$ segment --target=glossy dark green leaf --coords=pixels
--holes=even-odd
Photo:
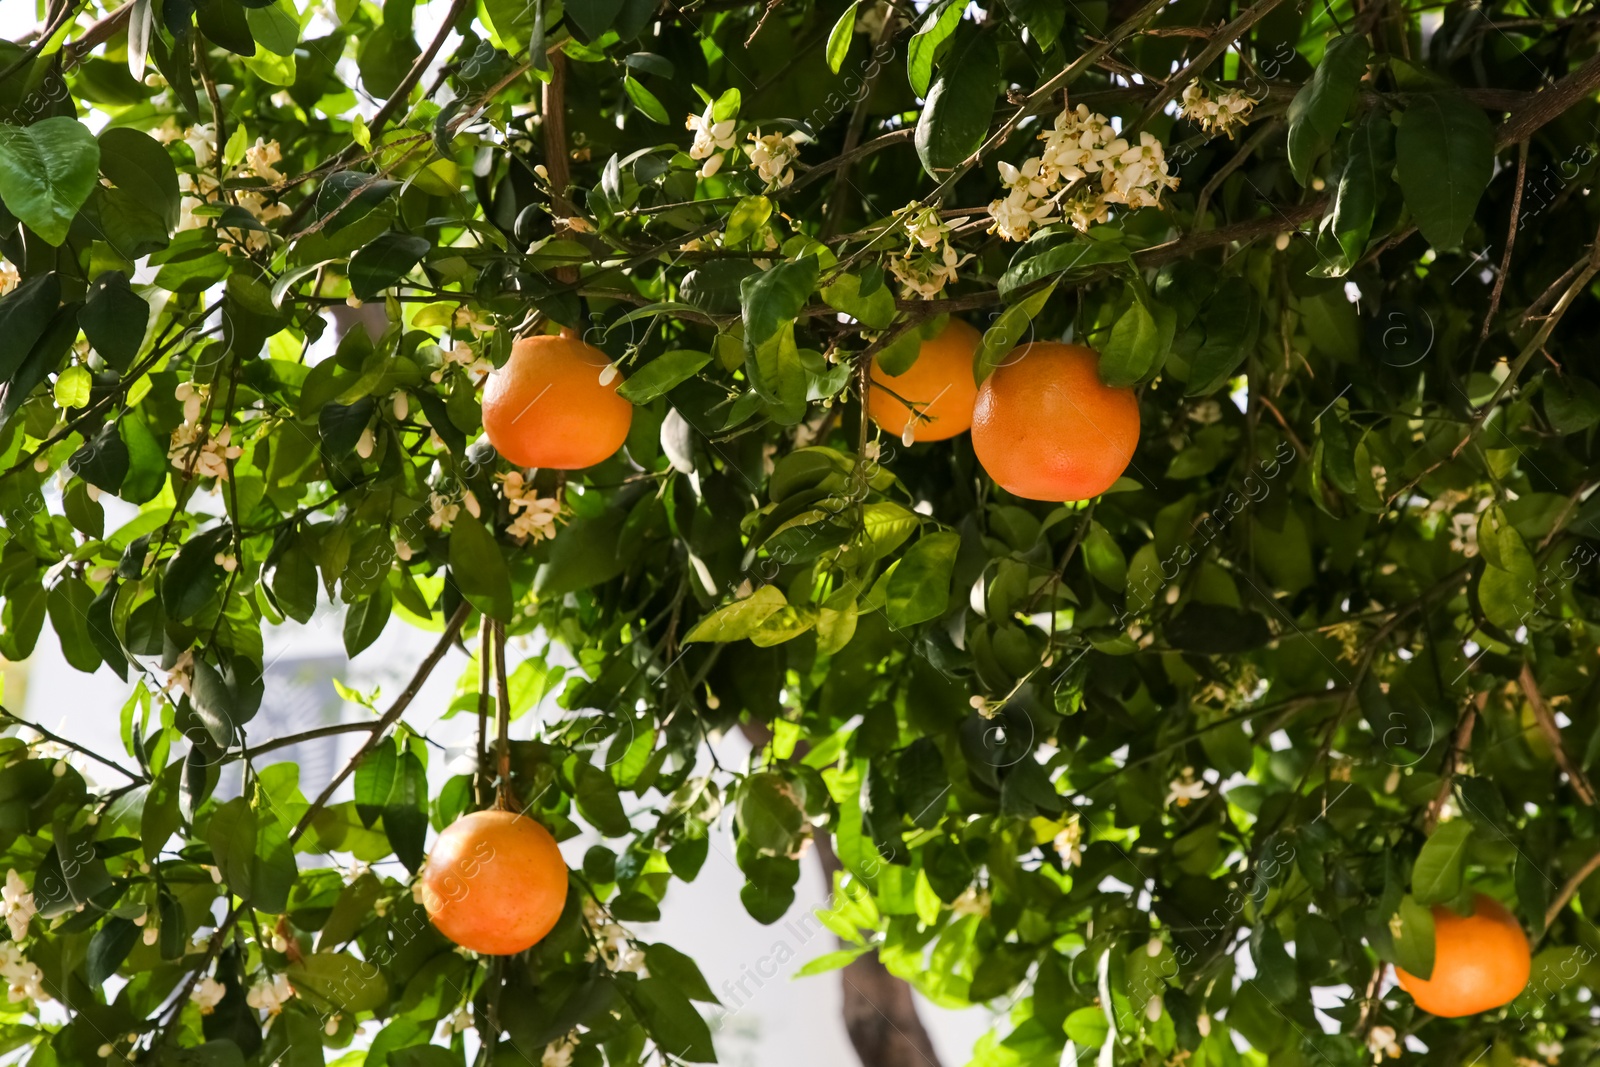
[[[957,38],[930,89],[916,126],[915,145],[925,171],[936,180],[966,160],[981,144],[988,133],[1001,83],[999,55],[993,35],[979,31]]]
[[[1322,61],[1315,69],[1311,79],[1299,91],[1291,103],[1288,114],[1288,157],[1294,177],[1303,185],[1309,182],[1312,167],[1333,143],[1354,99],[1366,66],[1370,49],[1366,37],[1356,32],[1335,37],[1328,42]]]
[[[51,245],[59,246],[65,239],[70,224],[95,187],[101,148],[87,128],[75,119],[57,115],[25,126],[0,125],[0,200],[10,212]]]
[[[1483,111],[1455,92],[1433,92],[1415,96],[1403,115],[1395,143],[1396,164],[1395,172],[1407,206],[1426,240],[1438,251],[1454,250],[1462,240],[1494,170],[1494,130]]]
[[[463,509],[454,521],[449,539],[450,569],[456,585],[467,600],[486,615],[504,621],[510,618],[512,610],[512,591],[510,574],[499,546],[482,524]]]

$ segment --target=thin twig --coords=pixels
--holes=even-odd
[[[1553,924],[1587,878],[1600,868],[1600,852],[1596,852],[1588,861],[1565,882],[1555,898],[1547,908],[1544,917],[1544,929],[1548,930]]]
[[[488,778],[487,749],[488,708],[491,686],[493,645],[492,640],[492,628],[485,619],[480,626],[479,641],[479,651],[477,756],[474,790],[477,801],[481,808],[485,802],[484,790]]]
[[[1560,730],[1548,705],[1540,691],[1530,663],[1525,660],[1519,676],[1519,684],[1534,714],[1536,722],[1550,743],[1557,763],[1579,797],[1588,806],[1593,807],[1597,804],[1595,791],[1582,769],[1573,763],[1565,749]]]
[[[465,0],[453,0],[435,36],[427,49],[420,54],[368,125],[373,141],[377,141],[382,131],[399,107],[408,100],[410,92],[420,80],[423,73],[432,62],[453,30],[456,21],[465,5]]]
[[[93,751],[75,742],[69,740],[33,722],[22,718],[3,706],[0,706],[0,719],[8,719],[15,725],[29,729],[40,735],[46,740],[74,751],[118,772],[136,782],[147,781],[144,776],[130,771],[116,762],[100,755]]]
[[[1519,226],[1521,205],[1526,173],[1529,146],[1525,139],[1519,145],[1516,181],[1511,207],[1506,240],[1498,271],[1493,284],[1489,306],[1484,318],[1473,354],[1474,365],[1478,353],[1487,340],[1500,304]]]
[[[1425,832],[1431,836],[1439,821],[1445,804],[1452,792],[1454,776],[1463,764],[1466,751],[1469,747],[1478,712],[1487,697],[1487,693],[1479,693],[1467,701],[1462,711],[1441,771],[1438,790],[1426,809],[1423,824]]]
[[[294,844],[304,834],[317,814],[326,806],[335,792],[358,766],[364,756],[374,748],[385,733],[403,714],[437,665],[455,641],[471,610],[471,605],[464,599],[451,616],[434,647],[419,665],[412,678],[390,706],[376,722],[370,724],[368,738],[309,806],[288,836],[289,843]]]

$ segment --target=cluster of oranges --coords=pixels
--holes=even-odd
[[[1098,496],[1112,486],[1127,468],[1139,440],[1139,405],[1132,389],[1108,387],[1098,376],[1099,355],[1087,346],[1037,341],[1017,347],[980,387],[974,384],[973,364],[982,337],[972,325],[952,318],[939,335],[923,343],[917,360],[900,375],[889,375],[875,360],[869,412],[878,425],[916,441],[940,441],[970,430],[977,459],[993,480],[1015,496],[1044,501],[1078,501]]]
[[[940,441],[970,430],[978,460],[995,482],[1016,496],[1035,500],[1072,501],[1096,497],[1116,482],[1130,461],[1139,438],[1139,405],[1131,389],[1107,387],[1099,378],[1097,353],[1083,346],[1039,341],[1018,347],[979,387],[974,383],[973,362],[981,337],[973,326],[953,318],[938,335],[924,342],[913,365],[892,376],[875,360],[868,404],[871,417],[881,426],[909,441]],[[604,354],[571,332],[518,339],[506,364],[489,375],[483,394],[483,419],[488,438],[500,453],[519,466],[571,470],[591,466],[611,456],[623,443],[631,426],[632,406],[616,392],[619,381]]]

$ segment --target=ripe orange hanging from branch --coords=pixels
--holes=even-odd
[[[1051,342],[1034,342],[1017,347],[978,389],[972,427],[972,443],[979,462],[995,482],[1017,497],[1052,501],[1077,501],[1099,496],[1117,481],[1131,460],[1139,439],[1140,419],[1137,399],[1132,389],[1107,387],[1098,376],[1099,354],[1083,346]]]
[[[560,334],[518,338],[506,363],[487,376],[482,397],[483,421],[488,438],[499,453],[518,466],[570,470],[587,468],[607,459],[623,445],[631,425],[632,404],[617,394],[620,375],[601,385],[601,377],[611,362],[603,352],[581,340],[573,331],[565,330]]]
[[[469,813],[447,827],[437,840],[422,873],[422,901],[431,921],[448,939],[464,947],[484,954],[509,955],[524,951],[546,936],[560,917],[567,897],[568,870],[553,837],[541,824],[527,816],[499,809]]]
[[[1491,897],[1476,895],[1473,915],[1461,916],[1443,905],[1432,908],[1435,941],[1434,966],[1429,979],[1420,979],[1396,966],[1396,979],[1421,1009],[1437,1016],[1452,1018],[1489,1011],[1515,999],[1527,985],[1531,969],[1530,945],[1520,924],[1510,912]]]
[[[977,389],[973,376],[973,357],[982,335],[966,322],[952,318],[937,336],[922,343],[916,361],[900,375],[891,375],[874,359],[868,405],[871,417],[880,427],[903,438],[910,423],[914,441],[939,441],[961,434],[970,428]],[[903,400],[915,405],[915,413]]]

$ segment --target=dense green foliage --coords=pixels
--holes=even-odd
[[[0,1040],[40,1067],[107,1063],[461,1065],[471,1027],[500,1062],[589,1065],[712,1060],[712,992],[683,950],[628,940],[732,828],[748,912],[773,923],[791,907],[807,836],[827,836],[843,867],[827,922],[845,944],[813,971],[871,953],[938,1004],[1006,1007],[976,1065],[1057,1065],[1069,1048],[1102,1064],[1319,1064],[1593,1062],[1600,834],[1588,772],[1600,756],[1599,382],[1594,364],[1596,19],[1575,5],[1292,3],[935,3],[558,1],[178,0],[50,4],[43,37],[0,45],[0,510],[0,656],[26,659],[48,621],[71,665],[127,678],[119,777],[95,788],[28,729],[0,741],[0,864],[12,872],[0,968],[16,991]],[[532,952],[500,963],[452,952],[409,888],[433,830],[489,798],[493,766],[428,796],[429,745],[386,703],[344,803],[309,797],[251,724],[263,694],[263,628],[331,612],[352,655],[408,623],[492,649],[496,627],[563,645],[575,669],[519,658],[500,697],[518,717],[555,692],[560,709],[516,724],[510,791],[562,839],[595,831],[558,930]],[[907,446],[859,417],[871,357],[901,368],[951,313],[988,330],[973,371],[982,379],[1026,338],[1074,338],[1101,349],[1103,377],[1139,388],[1144,434],[1126,478],[1101,499],[1061,506],[1012,499],[986,479],[966,439]],[[636,412],[625,449],[582,473],[514,472],[481,437],[478,387],[517,335],[573,327],[615,359]],[[1420,1014],[1387,974],[1432,968],[1432,904],[1465,905],[1479,891],[1511,905],[1537,944],[1533,983],[1508,1009],[1450,1022]],[[746,768],[713,765],[707,744],[742,723],[764,743]],[[490,673],[473,662],[453,709],[483,718]],[[243,763],[243,797],[212,794]]]

